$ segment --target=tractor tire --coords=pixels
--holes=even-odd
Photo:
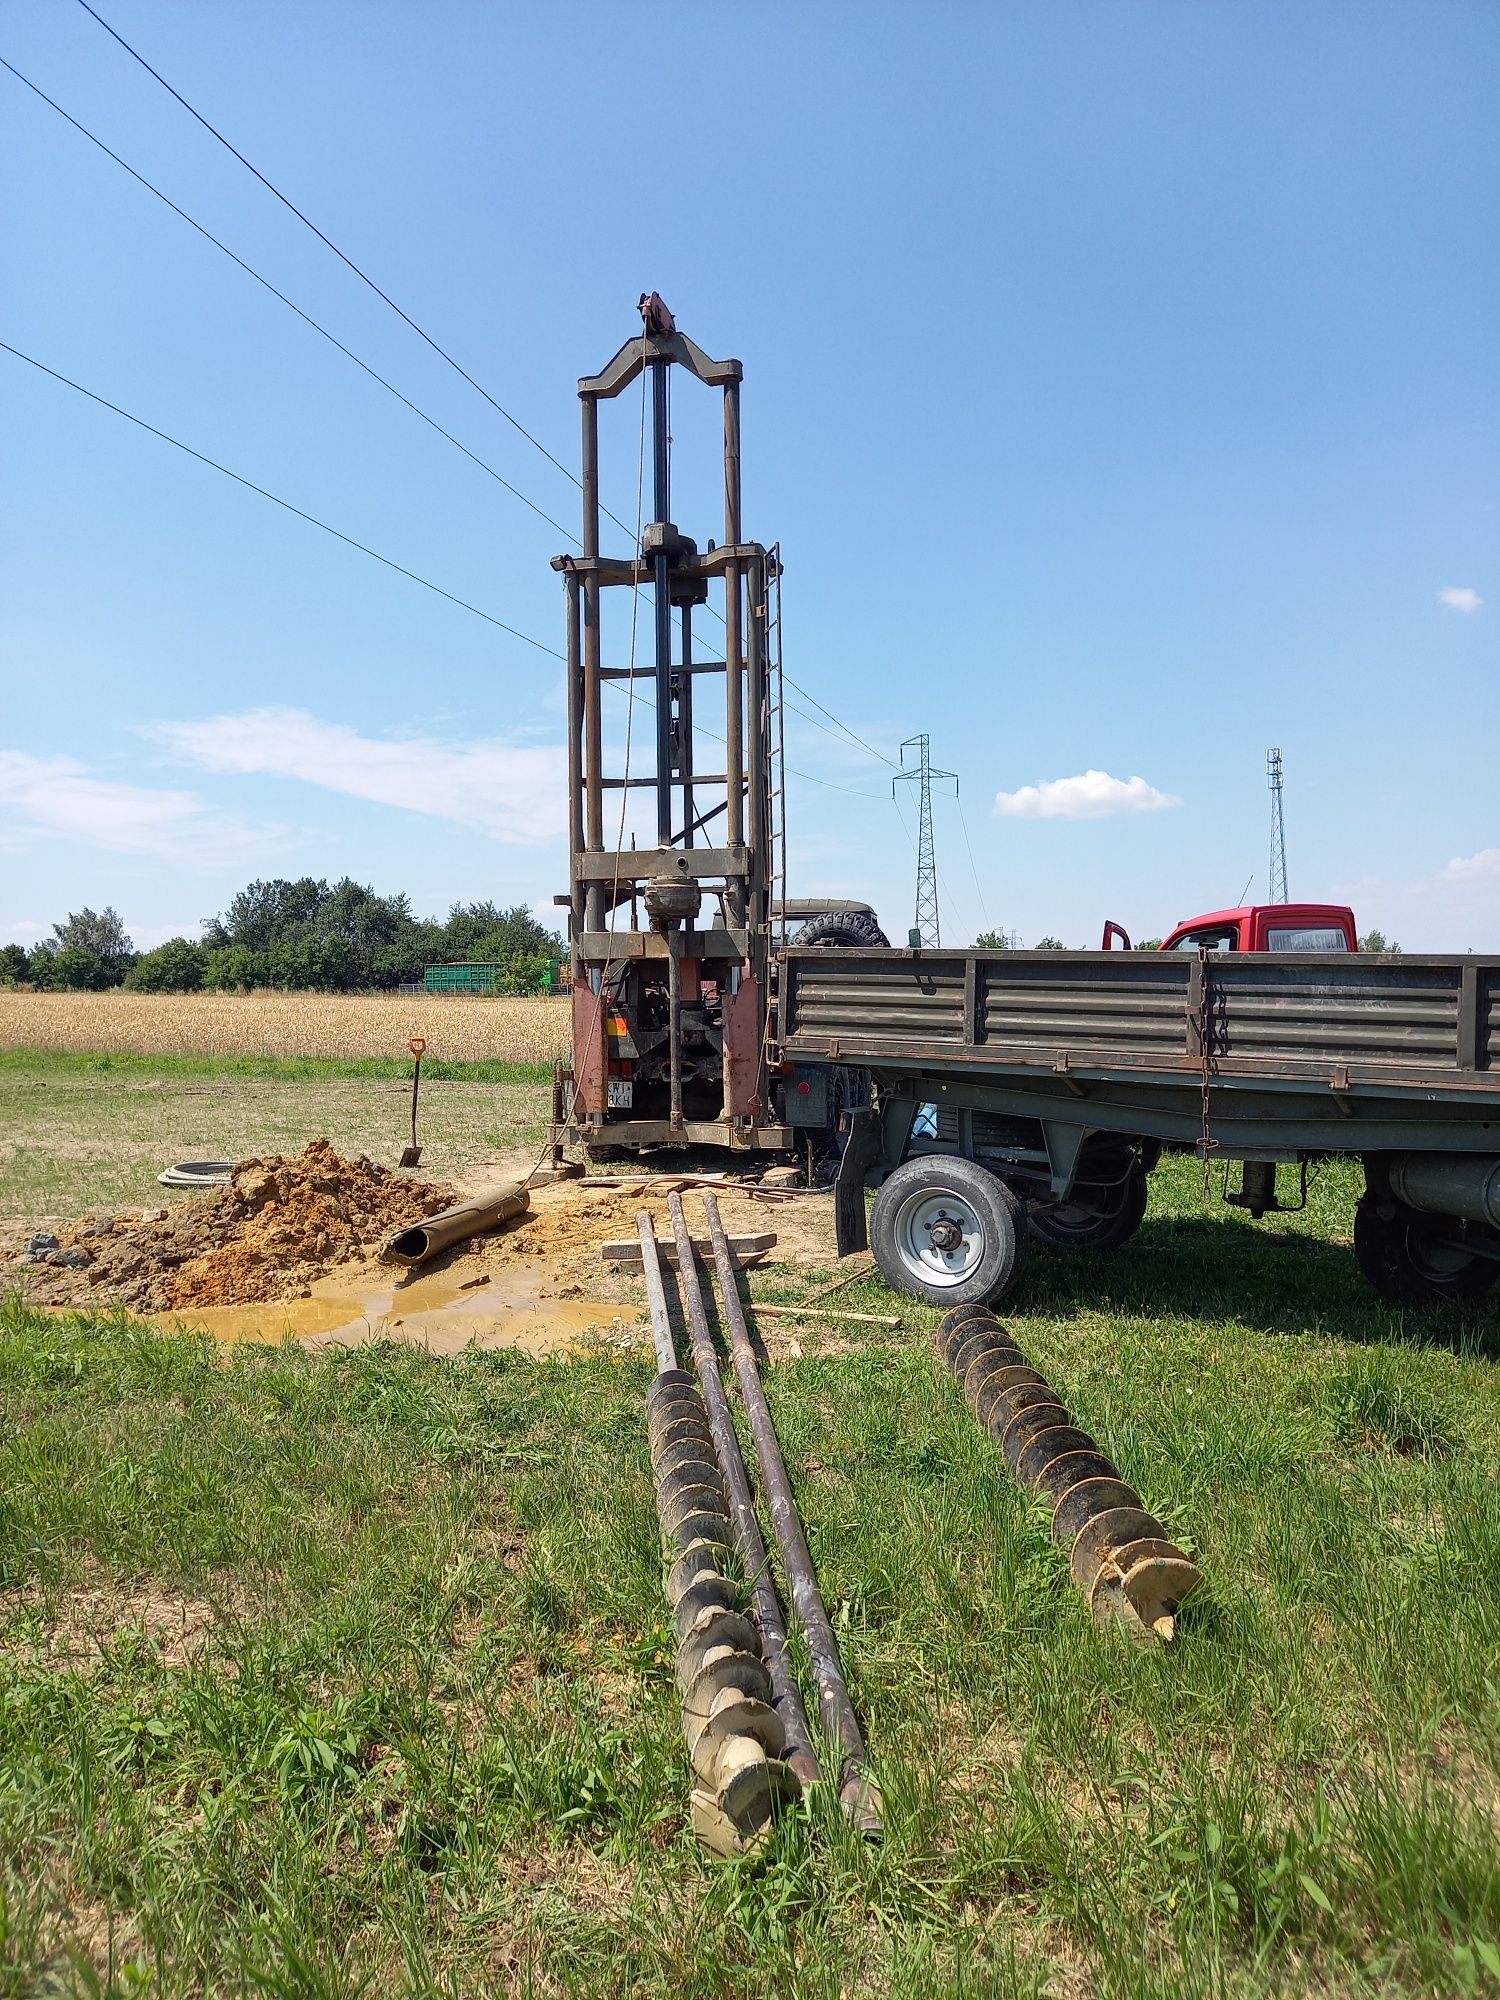
[[[1015,1283],[1024,1262],[1028,1231],[1025,1210],[1010,1189],[984,1168],[960,1157],[928,1155],[908,1160],[888,1177],[877,1196],[870,1222],[870,1241],[877,1265],[887,1285],[943,1308],[996,1301]]]
[[[1040,1242],[1055,1249],[1112,1252],[1133,1237],[1145,1216],[1148,1197],[1147,1175],[1139,1161],[1132,1161],[1124,1178],[1107,1185],[1076,1183],[1073,1194],[1063,1201],[1034,1206],[1027,1213],[1032,1235]]]
[[[889,941],[873,915],[862,912],[827,913],[806,923],[789,942],[799,948],[814,946],[833,948],[889,948]]]
[[[1469,1251],[1450,1239],[1456,1224],[1448,1224],[1445,1237],[1443,1218],[1427,1216],[1385,1197],[1367,1192],[1356,1205],[1353,1248],[1362,1272],[1380,1297],[1395,1303],[1422,1304],[1436,1300],[1471,1301],[1485,1297],[1500,1276],[1500,1263]]]

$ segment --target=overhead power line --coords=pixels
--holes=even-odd
[[[530,646],[561,661],[563,654],[340,530],[84,386],[9,343],[0,340],[0,349],[29,365],[288,512]]]
[[[135,61],[206,131],[219,143],[270,193],[413,331],[428,347],[444,361],[557,470],[581,491],[582,481],[538,439],[438,341],[402,307],[353,259],[177,89],[87,0],[79,0],[79,4],[116,42]],[[246,263],[132,168],[93,134],[73,119],[27,79],[7,63],[6,67],[84,134],[181,216],[306,321],[425,421],[489,473],[526,505],[571,540],[576,540],[538,506],[468,449],[362,360]],[[788,683],[827,718],[837,730],[868,753],[893,769],[900,769],[896,761],[876,749],[796,682],[787,676]],[[630,527],[605,506],[600,510],[627,534]],[[527,639],[529,644],[540,645],[537,641]]]
[[[897,771],[901,768],[899,764],[868,743],[789,675],[785,675],[786,683],[836,726],[837,730],[871,755]]]
[[[246,156],[194,106],[86,0],[78,0],[83,9],[204,128],[407,325],[434,352],[455,370],[482,398],[574,485],[582,488],[579,478],[559,460],[433,337]]]
[[[4,68],[116,164],[353,363],[530,510],[574,544],[576,537],[352,350],[262,274],[79,121],[6,59],[0,56],[0,68]]]

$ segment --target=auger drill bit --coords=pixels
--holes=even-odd
[[[740,1297],[734,1264],[714,1195],[706,1195],[705,1206],[730,1347],[754,1443],[775,1537],[783,1559],[792,1602],[806,1634],[822,1724],[841,1751],[839,1800],[848,1820],[868,1837],[878,1838],[883,1830],[879,1789],[867,1768],[868,1753],[849,1692],[835,1636],[826,1611],[761,1380]]]
[[[740,1592],[725,1567],[735,1534],[707,1411],[692,1376],[678,1369],[655,1235],[649,1214],[641,1213],[638,1223],[658,1371],[646,1395],[647,1426],[666,1563],[665,1588],[676,1640],[676,1681],[682,1699],[686,1742],[697,1780],[690,1799],[691,1823],[703,1844],[722,1856],[742,1852],[760,1838],[783,1802],[797,1795],[798,1781],[781,1757],[787,1737],[782,1718],[771,1705],[772,1685],[756,1627],[736,1608]]]
[[[1073,1580],[1100,1621],[1119,1620],[1139,1639],[1172,1640],[1179,1607],[1201,1584],[1201,1573],[1142,1502],[1095,1440],[1074,1424],[1063,1402],[987,1307],[971,1305],[955,1309],[941,1320],[933,1339],[938,1353],[956,1377],[984,1429],[997,1441],[1012,1475],[1052,1510],[1052,1539],[1064,1554]]]
[[[786,1625],[756,1512],[750,1482],[724,1390],[718,1359],[709,1330],[695,1253],[679,1193],[672,1192],[668,1201],[677,1253],[679,1280],[691,1331],[692,1348],[718,1464],[730,1504],[731,1523],[742,1572],[750,1581],[750,1601],[773,1691],[773,1704],[786,1730],[785,1760],[804,1790],[817,1782],[822,1772],[812,1741],[802,1694],[790,1665]]]

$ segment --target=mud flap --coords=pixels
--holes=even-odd
[[[881,1129],[875,1113],[867,1109],[846,1111],[847,1134],[845,1146],[839,1161],[835,1183],[836,1255],[842,1257],[868,1248],[867,1215],[864,1194],[867,1177],[881,1159]]]

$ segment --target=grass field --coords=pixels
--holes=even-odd
[[[409,1135],[411,1060],[318,1057],[97,1055],[0,1050],[0,1243],[45,1219],[61,1219],[116,1205],[146,1206],[167,1199],[155,1176],[174,1161],[295,1151],[317,1136],[326,1136],[346,1155],[366,1151],[392,1165]],[[465,1180],[514,1163],[520,1151],[534,1157],[542,1144],[551,1100],[544,1084],[550,1065],[492,1061],[484,1064],[425,1063],[418,1116],[425,1174]]]
[[[472,1353],[454,1362],[386,1346],[315,1358],[294,1349],[225,1351],[127,1324],[0,1311],[0,1992],[216,1994],[1001,1995],[1410,1995],[1500,1990],[1500,1314],[1400,1318],[1365,1290],[1346,1247],[1356,1172],[1331,1167],[1307,1212],[1274,1229],[1202,1203],[1194,1161],[1165,1161],[1139,1238],[1109,1262],[1037,1252],[1006,1321],[1206,1573],[1173,1652],[1140,1654],[1092,1625],[1031,1510],[929,1350],[930,1313],[862,1282],[837,1303],[901,1313],[902,1331],[846,1342],[802,1328],[803,1354],[772,1369],[767,1383],[888,1801],[886,1842],[866,1850],[816,1798],[756,1863],[709,1864],[683,1828],[687,1780],[664,1625],[637,1356]],[[115,1116],[117,1076],[73,1104],[74,1139]],[[814,1279],[768,1272],[755,1285],[785,1301]]]
[[[34,993],[0,989],[0,1049],[211,1057],[247,1056],[348,1058],[402,1058],[412,1035],[424,1037],[433,1061],[550,1063],[567,1048],[568,1008],[560,998],[484,999],[278,993],[155,995],[111,991],[100,993]]]

